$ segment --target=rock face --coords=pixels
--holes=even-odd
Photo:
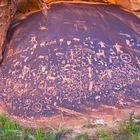
[[[61,122],[73,125],[77,124],[86,119],[92,119],[99,118],[107,120],[120,118],[125,114],[132,110],[137,108],[137,112],[140,108],[140,26],[140,20],[131,14],[124,11],[114,5],[86,4],[63,3],[51,4],[48,13],[48,19],[45,18],[40,11],[35,12],[21,19],[17,19],[10,28],[8,35],[8,43],[3,62],[0,69],[0,100],[2,105],[6,105],[0,109],[6,111],[12,117],[13,117],[22,123],[34,126],[42,126],[50,123],[55,126]],[[49,122],[46,124],[43,122]]]
[[[7,42],[6,38],[8,29],[12,21],[15,17],[15,15],[18,16],[20,14],[24,14],[30,11],[34,11],[39,9],[40,6],[40,9],[43,9],[44,6],[46,6],[43,0],[38,0],[40,1],[36,0],[0,0],[0,64],[3,60],[3,54],[5,50],[4,50],[6,42]],[[44,12],[44,10],[41,11]]]
[[[4,49],[3,51],[3,47],[5,40],[7,31],[12,19],[13,19],[13,17],[16,11],[18,1],[17,3],[17,0],[8,0],[10,1],[6,0],[1,0],[0,3],[0,62],[2,61],[3,53]]]

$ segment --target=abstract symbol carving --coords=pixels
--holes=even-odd
[[[42,111],[42,104],[38,102],[36,103],[34,103],[32,107],[32,108],[35,112],[39,112]]]
[[[125,63],[130,63],[132,59],[130,54],[124,53],[120,55],[121,60]]]
[[[25,101],[25,105],[30,106],[31,104],[31,99],[26,99]]]

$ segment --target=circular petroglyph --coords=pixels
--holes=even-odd
[[[37,102],[33,104],[32,107],[33,111],[38,112],[42,111],[42,104],[39,102]]]
[[[131,55],[127,53],[124,53],[120,55],[121,60],[125,63],[130,63],[132,60]]]
[[[32,99],[27,99],[23,102],[25,102],[25,105],[30,106],[32,101],[30,100]]]

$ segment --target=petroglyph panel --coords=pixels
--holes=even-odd
[[[0,100],[6,104],[7,108],[7,112],[11,115],[26,119],[29,118],[39,119],[43,117],[48,118],[61,115],[62,116],[70,116],[79,115],[94,114],[94,109],[102,108],[104,106],[118,108],[127,108],[135,105],[140,106],[140,71],[139,67],[140,55],[140,36],[133,31],[133,27],[129,26],[129,21],[132,20],[138,24],[137,28],[140,28],[140,21],[132,15],[123,11],[115,6],[79,4],[66,4],[60,3],[51,5],[51,7],[48,12],[48,19],[45,18],[40,11],[33,13],[22,19],[17,19],[10,28],[8,37],[7,52],[5,52],[5,57],[0,69]],[[113,14],[110,16],[109,12]]]

